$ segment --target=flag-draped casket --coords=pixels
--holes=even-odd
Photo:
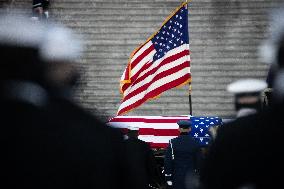
[[[199,117],[189,116],[183,115],[185,116],[118,116],[110,119],[108,123],[109,126],[122,129],[125,134],[128,127],[133,126],[139,128],[139,139],[149,143],[152,148],[164,148],[168,146],[169,140],[178,136],[179,132],[178,128],[177,121],[182,120],[192,120],[192,130],[191,135],[202,145],[208,145],[211,139],[208,129],[211,126],[221,125],[222,121],[220,117]]]

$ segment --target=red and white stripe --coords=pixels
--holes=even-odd
[[[148,100],[156,97],[165,91],[183,84],[189,82],[191,76],[190,73],[190,56],[189,45],[185,44],[169,51],[160,59],[153,62],[153,57],[156,52],[153,45],[151,40],[148,42],[139,49],[136,52],[131,59],[121,78],[121,91],[124,97],[117,113],[117,115],[121,115],[139,106]]]
[[[112,118],[108,123],[108,125],[113,127],[115,128],[119,128],[126,132],[128,127],[131,126],[138,127],[139,129],[139,139],[149,143],[152,148],[163,148],[167,147],[168,144],[170,139],[177,137],[179,134],[178,128],[177,121],[182,120],[186,120],[190,119],[190,116],[119,116]]]

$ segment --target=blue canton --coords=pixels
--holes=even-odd
[[[191,117],[190,119],[192,122],[192,127],[191,136],[197,140],[201,146],[206,146],[210,143],[211,139],[208,128],[211,126],[215,127],[213,126],[221,125],[222,123],[222,119],[218,117]]]
[[[188,29],[188,16],[187,18],[188,12],[187,14],[188,10],[185,5],[171,17],[162,27],[158,32],[151,40],[154,45],[155,50],[157,51],[153,57],[153,61],[155,61],[161,58],[169,51],[175,48],[184,44],[189,44]]]

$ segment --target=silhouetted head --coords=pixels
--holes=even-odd
[[[130,138],[138,138],[139,134],[139,128],[138,127],[130,126],[129,128],[128,126],[128,131],[127,136]]]
[[[1,59],[0,68],[0,81],[9,80],[30,80],[38,82],[42,80],[43,70],[43,65],[39,57],[39,47],[44,35],[44,26],[38,23],[34,23],[26,17],[18,17],[10,15],[0,15],[0,55]]]
[[[179,120],[177,123],[179,127],[179,131],[182,133],[189,133],[191,131],[192,123],[190,120]]]
[[[46,71],[44,75],[46,81],[49,88],[55,92],[62,93],[70,93],[69,91],[75,86],[80,75],[76,65],[77,61],[80,56],[82,51],[82,47],[81,42],[77,36],[69,29],[65,27],[56,25],[50,25],[46,32],[41,45],[40,50],[40,58],[44,63],[46,67]]]
[[[283,82],[283,77],[282,79],[284,64],[284,8],[283,6],[279,8],[274,9],[270,12],[269,19],[269,30],[268,37],[261,45],[259,49],[259,60],[265,63],[270,64],[270,68],[267,77],[267,81],[269,89],[266,93],[269,103],[267,104],[271,104],[275,105],[281,101],[282,102],[283,97],[282,86],[281,82]]]

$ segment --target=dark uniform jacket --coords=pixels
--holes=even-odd
[[[127,157],[128,165],[130,169],[129,171],[130,173],[129,177],[130,177],[129,185],[133,188],[138,189],[144,189],[149,188],[149,184],[152,186],[156,187],[161,184],[161,174],[158,170],[157,164],[153,153],[149,145],[145,142],[133,137],[129,138],[124,142],[126,143]],[[132,176],[137,175],[134,177]]]
[[[169,145],[166,151],[165,158],[164,167],[165,171],[166,181],[172,181],[173,183],[173,188],[176,189],[182,189],[186,188],[186,182],[191,179],[190,176],[194,174],[197,169],[198,169],[200,161],[200,148],[198,142],[196,141],[187,133],[183,134],[183,132],[180,136],[171,140]]]
[[[204,189],[228,189],[239,188],[244,186],[248,186],[256,189],[261,188],[277,188],[282,185],[283,185],[282,180],[278,171],[281,171],[283,166],[283,132],[284,128],[283,111],[283,105],[276,108],[245,117],[240,118],[219,128],[216,140],[213,142],[203,168],[200,175],[202,184]]]
[[[5,188],[90,188],[115,189],[119,188],[123,189],[127,187],[126,183],[127,175],[124,168],[125,155],[122,135],[115,130],[106,126],[92,115],[71,102],[63,99],[51,102],[47,105],[41,104],[34,104],[21,98],[14,99],[0,93],[1,119],[0,146],[1,151],[0,162],[0,185]]]

